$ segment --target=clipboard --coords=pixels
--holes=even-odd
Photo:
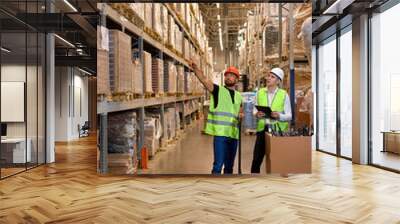
[[[257,105],[255,106],[257,110],[265,113],[265,118],[271,118],[271,115],[272,111],[270,107],[258,106]]]

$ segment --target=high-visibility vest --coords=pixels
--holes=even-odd
[[[205,133],[214,136],[223,136],[232,138],[237,139],[239,138],[239,131],[238,127],[239,123],[239,114],[242,101],[242,97],[239,92],[235,91],[234,98],[234,103],[232,103],[231,96],[228,89],[223,86],[219,86],[218,100],[218,104],[216,108],[214,106],[214,100],[211,95],[208,117],[207,118],[207,123],[205,129]]]
[[[260,106],[266,106],[264,107],[270,106],[272,111],[281,113],[284,112],[285,100],[287,94],[285,90],[281,89],[278,89],[272,101],[271,105],[269,105],[268,98],[268,93],[267,88],[261,88],[257,93],[257,105]],[[279,129],[282,131],[287,131],[289,126],[288,122],[277,121],[273,121],[275,122],[272,122],[272,129],[277,131],[274,124],[278,125]],[[257,131],[263,131],[265,128],[265,119],[258,119],[257,124]]]

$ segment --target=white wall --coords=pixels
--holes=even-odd
[[[78,125],[83,125],[88,119],[88,78],[75,68],[67,67],[56,67],[56,82],[55,105],[55,120],[56,126],[55,141],[68,141],[79,138]]]

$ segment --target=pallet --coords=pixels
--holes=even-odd
[[[256,130],[252,129],[247,129],[243,132],[245,132],[245,135],[256,135]]]
[[[177,93],[167,93],[167,96],[177,96]]]
[[[144,98],[153,98],[157,95],[155,93],[147,92],[145,93],[144,94]]]
[[[115,101],[126,101],[133,100],[134,98],[133,96],[134,94],[130,92],[122,92],[120,93],[113,93],[112,96],[112,100]]]
[[[176,93],[177,98],[178,97],[180,97],[184,96],[184,93]]]

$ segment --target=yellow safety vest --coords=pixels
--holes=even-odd
[[[281,89],[278,89],[273,99],[270,107],[273,112],[277,112],[281,113],[284,112],[284,108],[285,100],[287,94],[285,90]],[[265,107],[269,106],[267,88],[261,88],[257,93],[257,105],[260,106],[265,106]],[[288,122],[277,121],[273,123],[275,123],[278,125],[281,131],[288,131],[289,126]],[[257,126],[257,131],[263,131],[265,128],[265,119],[258,119]],[[274,126],[273,124],[272,129]]]
[[[242,101],[242,97],[239,92],[235,91],[234,98],[234,104],[232,103],[231,96],[228,89],[223,86],[219,86],[218,100],[218,104],[216,108],[214,106],[214,100],[211,95],[208,117],[207,118],[207,123],[205,129],[205,133],[214,136],[223,136],[232,138],[237,139],[239,138],[239,131],[238,127],[239,123],[239,114]]]

